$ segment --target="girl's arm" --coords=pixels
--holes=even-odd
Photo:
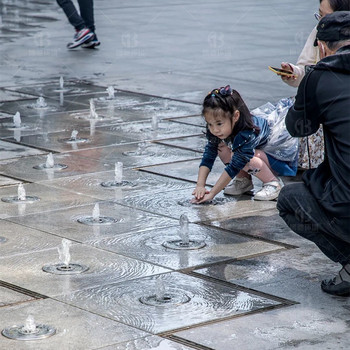
[[[191,193],[195,196],[194,201],[195,203],[202,198],[208,192],[205,188],[206,181],[214,163],[218,153],[217,143],[208,142],[205,148],[202,159],[200,165],[198,175],[196,189]]]
[[[203,198],[206,193],[208,193],[208,192],[205,188],[206,181],[208,176],[210,172],[210,170],[208,167],[204,166],[200,166],[198,174],[197,183],[196,187],[192,194],[195,196],[195,201],[197,201]]]

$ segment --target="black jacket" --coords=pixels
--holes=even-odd
[[[319,203],[330,217],[342,222],[340,226],[344,229],[344,232],[350,232],[350,45],[338,50],[335,55],[329,56],[318,62],[303,79],[298,89],[295,104],[290,109],[286,117],[286,126],[292,136],[301,137],[309,135],[317,131],[319,124],[323,124],[325,147],[325,160],[318,168],[306,171],[303,176],[303,181]]]

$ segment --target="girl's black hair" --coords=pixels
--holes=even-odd
[[[339,11],[350,11],[350,0],[328,0],[330,6],[334,12]],[[320,0],[320,3],[323,3],[321,2],[325,0]]]
[[[228,86],[225,88],[215,89],[210,92],[204,99],[203,104],[202,115],[205,116],[206,112],[210,110],[218,112],[223,111],[225,116],[232,119],[236,110],[240,111],[240,116],[233,129],[232,135],[235,136],[242,130],[253,130],[258,134],[260,130],[253,122],[251,113],[240,95],[237,91],[232,89]]]

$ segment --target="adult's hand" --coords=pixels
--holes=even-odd
[[[281,68],[284,70],[289,71],[287,72],[294,73],[293,68],[290,64],[286,62],[282,62],[281,64]],[[296,80],[297,76],[294,75],[290,76],[281,75],[281,79],[286,82],[287,81],[292,80]]]

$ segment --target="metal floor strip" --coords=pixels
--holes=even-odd
[[[20,293],[34,298],[37,299],[46,299],[49,297],[44,295],[43,295],[18,286],[0,280],[0,287],[3,287]]]

